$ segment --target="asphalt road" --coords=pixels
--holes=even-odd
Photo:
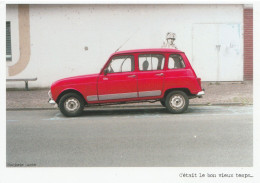
[[[66,118],[57,110],[10,111],[7,111],[7,166],[28,166],[51,167],[75,166],[94,167],[122,167],[155,167],[192,167],[196,166],[203,167],[226,167],[244,167],[253,165],[253,106],[190,106],[186,113],[177,115],[170,114],[163,108],[131,108],[125,109],[119,108],[97,109],[87,109],[81,117],[73,118]]]

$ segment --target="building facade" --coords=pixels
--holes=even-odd
[[[66,77],[85,74],[98,73],[111,54],[121,46],[121,50],[145,48],[160,48],[165,40],[166,32],[174,32],[176,36],[175,43],[179,49],[185,52],[197,74],[204,81],[240,81],[253,80],[253,7],[249,5],[180,5],[173,4],[169,5],[114,5],[7,5],[6,12],[6,30],[7,34],[6,45],[6,68],[7,78],[38,78],[37,82],[31,82],[30,87],[49,87],[53,81]],[[23,83],[7,83],[7,87],[23,87]]]

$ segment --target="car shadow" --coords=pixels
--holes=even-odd
[[[136,108],[132,109],[128,108],[116,108],[116,107],[112,109],[103,108],[99,109],[94,109],[88,108],[84,110],[81,116],[112,116],[116,115],[118,116],[135,115],[146,115],[166,114],[171,114],[167,109],[163,107],[153,108]],[[189,113],[192,109],[188,109],[185,113]],[[178,115],[177,113],[176,115]]]

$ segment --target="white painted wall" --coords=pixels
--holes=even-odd
[[[132,35],[134,36],[120,50],[144,48],[156,48],[161,47],[167,31],[175,32],[177,36],[176,43],[179,49],[185,51],[192,64],[192,28],[194,24],[202,23],[231,24],[243,24],[243,5],[30,5],[31,55],[30,63],[23,72],[13,77],[38,77],[38,81],[32,82],[28,85],[35,87],[49,87],[52,82],[58,79],[65,77],[98,72],[111,54],[124,42]],[[7,20],[12,20],[12,31],[13,61],[6,66],[15,64],[19,57],[17,22],[17,5],[7,5]],[[23,84],[7,83],[7,87],[23,87]],[[83,50],[85,46],[89,47],[87,51]]]
[[[243,42],[241,38],[242,36],[242,27],[238,24],[193,24],[193,51],[192,56],[193,58],[191,63],[196,72],[197,75],[201,77],[205,81],[239,81],[243,80]]]

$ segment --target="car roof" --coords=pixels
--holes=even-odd
[[[125,54],[130,53],[145,52],[171,52],[178,53],[182,53],[182,51],[176,49],[162,48],[151,48],[147,49],[141,49],[127,50],[119,51],[114,53],[113,55],[116,54]]]

